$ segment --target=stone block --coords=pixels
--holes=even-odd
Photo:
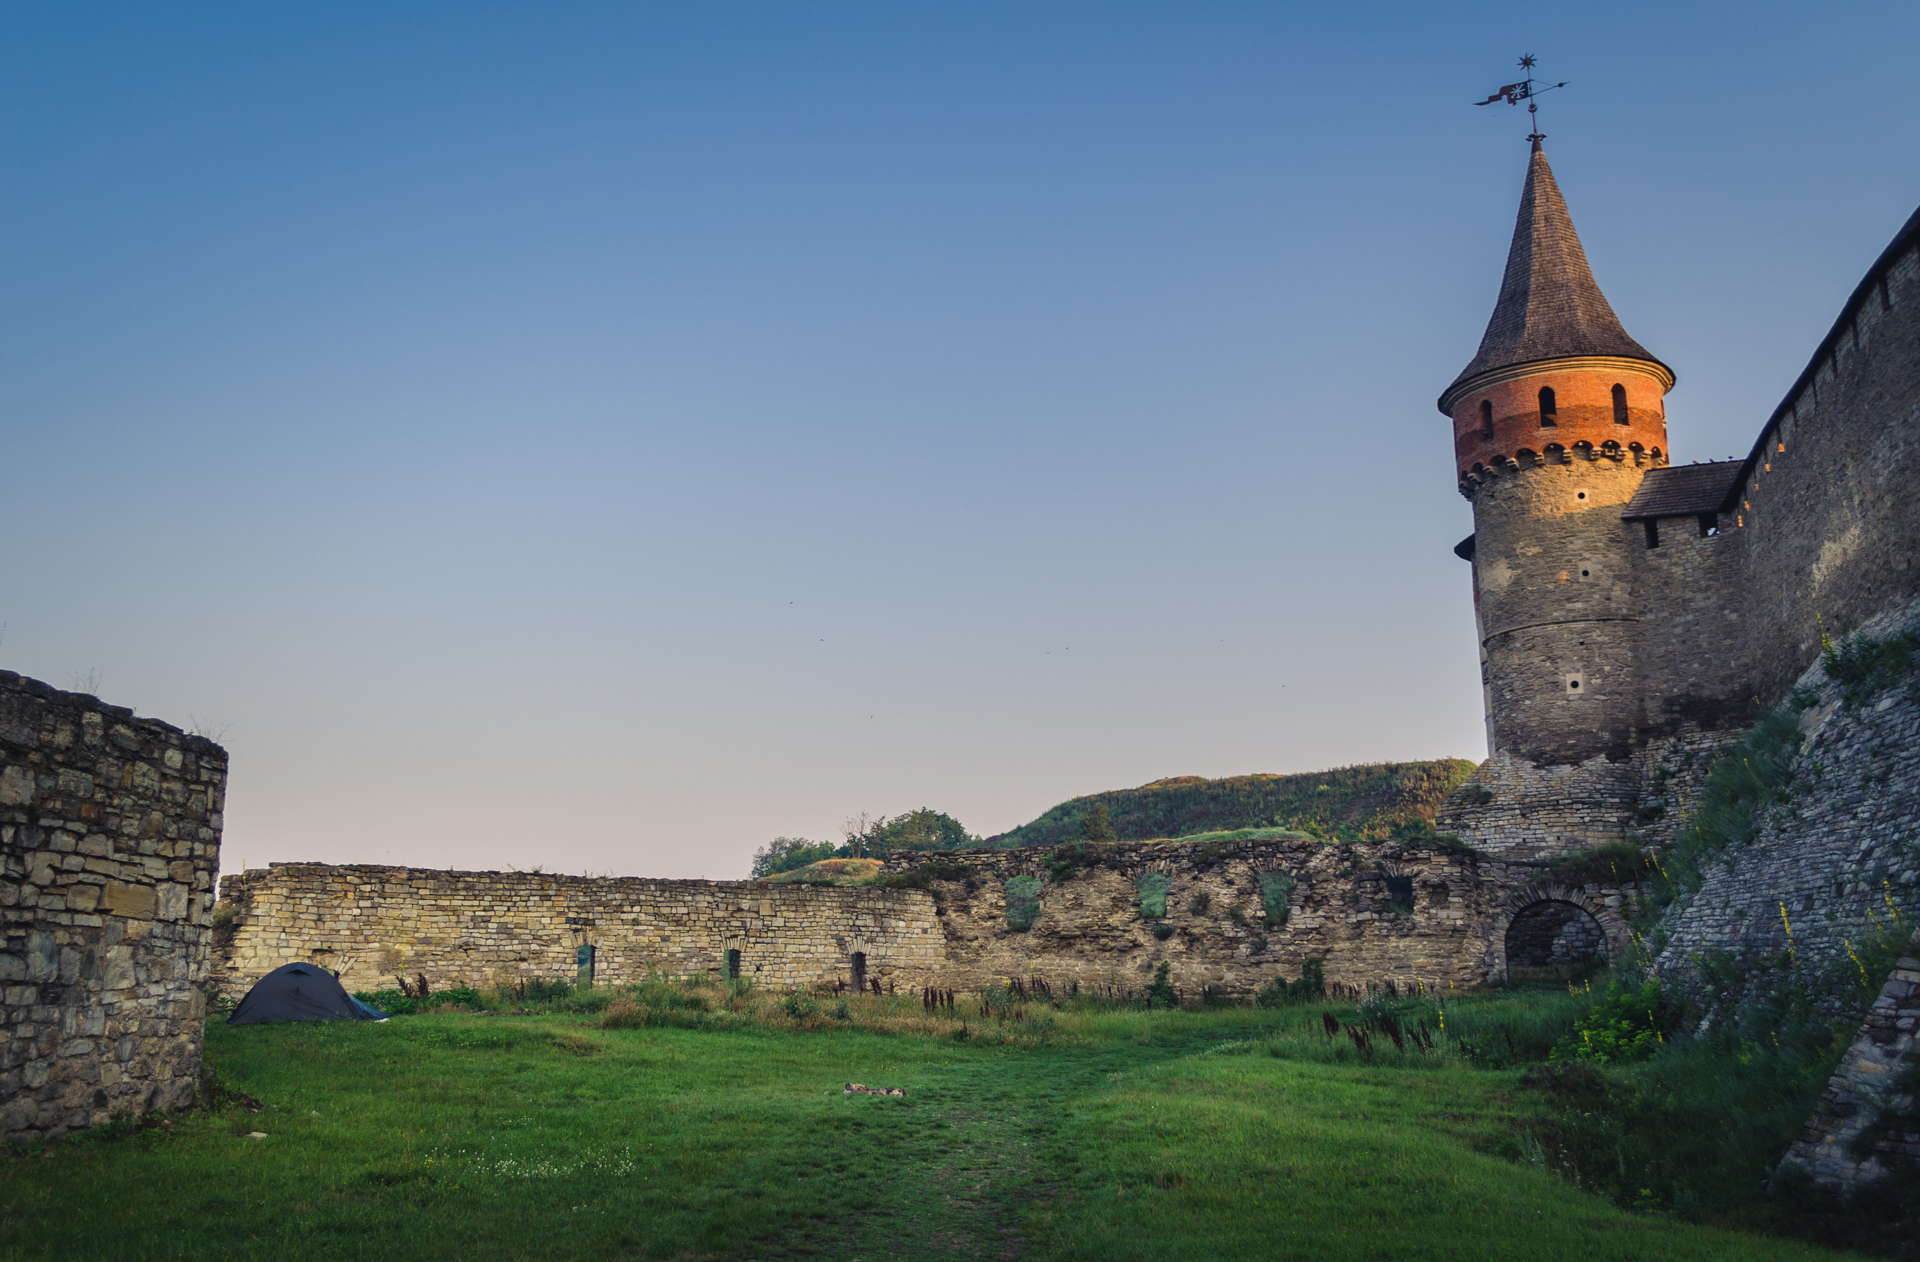
[[[104,888],[101,899],[101,909],[107,913],[132,919],[152,919],[156,913],[157,901],[156,892],[152,886],[130,884],[119,881],[108,881]]]

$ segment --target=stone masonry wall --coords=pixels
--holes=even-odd
[[[1801,744],[1792,767],[1789,800],[1762,816],[1755,841],[1719,855],[1696,892],[1662,921],[1669,938],[1656,964],[1661,974],[1683,980],[1694,977],[1701,956],[1712,951],[1738,957],[1785,956],[1790,923],[1797,967],[1815,974],[1850,969],[1849,957],[1864,942],[1920,915],[1920,679],[1910,676],[1851,707],[1817,662],[1797,683],[1819,698],[1801,713]],[[1882,637],[1905,628],[1920,630],[1920,603],[1868,623],[1860,633]]]
[[[577,947],[596,946],[596,981],[618,985],[653,975],[720,974],[736,949],[743,977],[777,988],[821,986],[851,977],[853,952],[864,954],[866,975],[897,986],[977,990],[1021,977],[1137,992],[1164,960],[1182,993],[1251,994],[1276,978],[1297,978],[1306,958],[1323,958],[1329,981],[1362,988],[1386,983],[1473,986],[1503,977],[1505,931],[1517,911],[1545,902],[1569,904],[1592,918],[1610,953],[1625,947],[1627,886],[1557,886],[1545,865],[1503,863],[1454,848],[1415,843],[1346,845],[1303,840],[1223,844],[1131,843],[1068,851],[1047,849],[897,855],[888,866],[903,873],[928,864],[926,889],[646,880],[283,863],[226,879],[216,980],[236,996],[273,966],[304,959],[338,970],[350,989],[378,989],[424,973],[432,987],[574,976]],[[1005,882],[1023,874],[1042,878],[1039,920],[1026,932],[1008,925]],[[1138,879],[1151,871],[1169,879],[1168,915],[1153,920],[1140,913]],[[1261,874],[1280,873],[1292,882],[1284,924],[1267,920],[1261,891]],[[1412,899],[1397,907],[1390,877]]]
[[[1920,1176],[1920,936],[1916,936],[1893,972],[1831,1080],[1809,1123],[1782,1163],[1781,1174],[1799,1172],[1817,1184],[1850,1199],[1864,1192],[1887,1186],[1909,1188],[1904,1207],[1909,1217],[1917,1212],[1909,1193]]]
[[[894,855],[888,865],[897,869],[925,868],[939,905],[948,958],[944,984],[965,990],[1036,976],[1057,987],[1071,983],[1133,992],[1144,988],[1164,961],[1173,984],[1185,995],[1207,987],[1223,995],[1250,995],[1277,978],[1297,978],[1307,958],[1321,958],[1330,983],[1367,989],[1387,983],[1470,987],[1505,976],[1504,934],[1517,911],[1547,901],[1570,903],[1595,918],[1613,953],[1626,947],[1625,907],[1633,891],[1624,886],[1556,886],[1546,866],[1502,862],[1456,848],[1417,843],[1332,844],[1304,839],[1221,843],[1141,842],[1086,847]],[[1007,923],[1007,881],[1023,875],[1041,880],[1039,916],[1025,932]],[[1283,924],[1267,919],[1262,893],[1263,873],[1279,874],[1292,883]],[[1149,918],[1141,910],[1139,880],[1151,872],[1169,881],[1165,917]],[[1396,904],[1389,878],[1406,882],[1412,905]]]
[[[0,1137],[15,1140],[59,1133],[125,1115],[186,1105],[194,1096],[200,1067],[208,946],[227,764],[226,751],[209,741],[86,695],[63,692],[12,673],[0,671],[0,999]]]
[[[850,978],[854,953],[865,955],[867,976],[900,985],[924,985],[944,959],[941,936],[931,899],[922,891],[720,882],[593,878],[544,874],[283,863],[229,877],[223,883],[216,983],[235,997],[273,967],[301,960],[336,969],[350,990],[390,988],[397,976],[425,975],[432,988],[575,977],[577,947],[593,945],[596,981],[619,985],[652,975],[724,974],[730,949],[739,951],[740,975],[765,985],[794,988]]]

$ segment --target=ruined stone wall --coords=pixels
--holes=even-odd
[[[1305,839],[1216,843],[1144,842],[1069,848],[895,855],[889,867],[926,870],[939,905],[948,959],[945,985],[972,990],[1018,978],[1138,992],[1165,962],[1171,982],[1186,996],[1208,987],[1223,995],[1250,995],[1277,978],[1296,978],[1309,958],[1322,959],[1329,983],[1365,988],[1392,982],[1462,987],[1481,985],[1505,976],[1505,932],[1517,911],[1547,901],[1570,903],[1594,918],[1615,953],[1627,943],[1624,910],[1632,890],[1622,886],[1569,888],[1555,884],[1544,865],[1505,863],[1455,848],[1419,843],[1332,844]],[[1040,880],[1039,915],[1024,932],[1009,924],[1007,882],[1019,876]],[[1168,879],[1165,916],[1143,915],[1139,880],[1150,872]],[[1289,885],[1283,920],[1268,917],[1262,875]]]
[[[729,950],[739,950],[741,976],[777,988],[820,986],[851,978],[853,953],[864,954],[866,976],[896,985],[974,991],[1022,977],[1137,993],[1163,961],[1183,994],[1250,995],[1277,978],[1297,978],[1307,958],[1322,958],[1329,981],[1363,988],[1387,983],[1474,986],[1503,977],[1505,932],[1517,911],[1548,901],[1569,904],[1591,918],[1611,954],[1625,946],[1627,886],[1556,886],[1546,866],[1500,862],[1455,848],[1417,843],[1332,844],[1306,839],[1208,844],[1163,842],[894,856],[890,871],[925,869],[924,889],[666,881],[284,863],[227,878],[216,976],[223,989],[237,994],[274,966],[306,959],[340,971],[350,989],[378,989],[423,973],[434,988],[575,976],[577,947],[594,945],[597,982],[620,985],[654,975],[722,974]],[[1006,881],[1020,875],[1039,879],[1039,917],[1024,932],[1008,924]],[[1138,880],[1152,872],[1169,881],[1165,916],[1143,916]],[[1262,874],[1289,886],[1281,921],[1269,918]]]
[[[239,994],[266,972],[285,963],[307,960],[337,970],[350,990],[391,988],[397,976],[425,975],[433,988],[575,977],[578,947],[592,945],[596,981],[618,985],[654,975],[725,974],[729,951],[737,950],[740,976],[768,986],[795,987],[851,978],[855,952],[865,956],[866,975],[899,985],[922,985],[942,961],[942,938],[930,898],[922,891],[720,882],[597,878],[518,872],[468,872],[396,867],[285,863],[228,877],[223,884],[217,982],[226,993]]]
[[[59,1133],[125,1115],[186,1105],[194,1096],[200,1066],[209,932],[227,765],[226,752],[211,742],[86,695],[63,692],[12,673],[0,672],[0,1017],[0,1137],[15,1140]]]

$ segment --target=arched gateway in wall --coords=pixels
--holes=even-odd
[[[1551,885],[1530,885],[1507,896],[1491,928],[1492,979],[1510,982],[1570,980],[1596,971],[1617,955],[1626,944],[1626,925],[1617,908],[1592,896],[1582,888]]]

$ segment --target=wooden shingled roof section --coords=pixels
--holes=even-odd
[[[1581,356],[1607,356],[1643,360],[1666,367],[1628,334],[1597,284],[1546,156],[1537,143],[1532,153],[1499,296],[1477,353],[1446,392],[1485,372],[1538,361]]]
[[[1631,520],[1697,515],[1724,510],[1732,497],[1746,463],[1742,459],[1656,468],[1648,471],[1632,499],[1622,512],[1622,519]]]

